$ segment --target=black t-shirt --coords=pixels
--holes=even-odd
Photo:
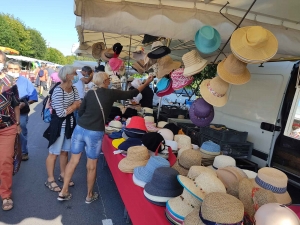
[[[154,94],[152,90],[148,85],[141,93],[142,95],[142,99],[140,101],[141,107],[144,107],[153,108],[153,98]]]

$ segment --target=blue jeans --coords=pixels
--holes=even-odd
[[[20,133],[21,146],[22,150],[22,154],[28,154],[27,139],[27,133],[28,135],[27,128],[28,118],[28,114],[21,114],[20,117],[20,126],[22,130],[21,135]]]

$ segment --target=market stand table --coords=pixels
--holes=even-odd
[[[120,154],[114,155],[113,151],[117,150],[112,146],[112,141],[106,134],[103,139],[102,148],[105,158],[112,174],[115,182],[124,204],[126,209],[128,212],[133,225],[151,225],[155,224],[164,225],[168,225],[170,224],[165,216],[165,207],[158,206],[148,202],[144,196],[142,188],[134,184],[132,178],[132,174],[126,173],[121,172],[118,167],[119,162],[125,157]]]

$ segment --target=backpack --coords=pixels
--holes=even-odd
[[[44,70],[40,69],[38,73],[39,77],[43,77],[44,75]]]
[[[43,101],[43,106],[41,114],[41,116],[44,122],[49,123],[50,123],[51,119],[52,110],[51,103],[51,97],[55,88],[59,85],[61,84],[61,82],[57,82],[59,83],[56,83],[54,87],[49,91],[49,93]]]

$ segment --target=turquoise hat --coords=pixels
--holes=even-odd
[[[169,79],[165,77],[163,77],[157,84],[157,92],[160,92],[166,90],[170,85],[170,79]]]
[[[221,41],[221,37],[218,31],[212,27],[210,26],[204,26],[200,28],[195,35],[195,44],[197,48],[200,52],[205,54],[209,54],[215,51],[220,47]]]

